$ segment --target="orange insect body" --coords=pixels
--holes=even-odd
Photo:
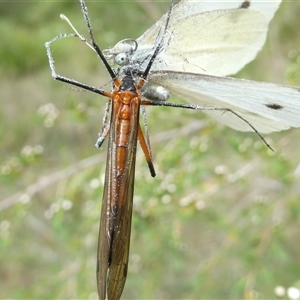
[[[132,75],[126,74],[121,81],[114,79],[115,88],[111,96],[112,105],[111,120],[109,135],[109,146],[107,159],[105,187],[103,195],[103,200],[99,235],[98,254],[97,280],[98,284],[98,291],[100,299],[119,299],[123,290],[127,274],[129,249],[130,243],[130,233],[133,199],[135,164],[136,150],[139,128],[139,113],[141,101],[140,89],[144,81],[140,80],[139,84],[136,85],[135,80]]]
[[[108,108],[105,115],[103,127],[95,146],[99,148],[109,134],[108,151],[100,226],[97,259],[97,278],[98,294],[100,299],[116,300],[121,297],[127,275],[131,225],[137,141],[138,140],[145,155],[151,175],[155,176],[148,139],[145,139],[139,123],[140,105],[146,105],[183,108],[203,111],[229,127],[242,131],[253,131],[258,135],[268,148],[272,149],[260,133],[284,130],[290,127],[300,127],[299,116],[299,88],[221,77],[235,73],[253,59],[264,43],[267,31],[267,26],[279,5],[280,1],[268,1],[267,5],[261,1],[240,0],[228,1],[220,1],[214,6],[210,0],[195,1],[191,0],[181,0],[173,11],[174,0],[170,0],[170,10],[138,39],[124,39],[111,48],[101,51],[94,38],[85,0],[79,0],[92,44],[88,44],[86,38],[79,34],[66,17],[62,17],[73,29],[76,34],[60,34],[45,44],[52,74],[55,79],[109,98],[111,106],[110,127],[107,122]],[[56,73],[50,45],[57,40],[68,37],[78,37],[97,53],[113,81],[113,92],[107,92],[100,88],[83,83]],[[199,105],[193,104],[181,104],[166,102],[170,92]],[[108,61],[113,58],[117,71],[113,69]],[[141,90],[145,82],[147,83],[143,90],[143,100]]]
[[[114,88],[112,92],[108,92],[96,87],[85,84],[56,73],[54,62],[50,47],[53,42],[62,38],[74,36],[79,37],[83,42],[87,40],[77,33],[69,35],[61,34],[45,44],[53,77],[57,80],[82,88],[109,98],[111,106],[111,115],[109,129],[106,122],[106,115],[103,129],[96,143],[97,148],[101,146],[107,135],[109,135],[105,180],[103,195],[97,255],[97,280],[98,294],[100,299],[116,300],[120,298],[124,287],[127,275],[130,240],[133,199],[137,141],[138,139],[147,161],[151,175],[155,176],[150,149],[139,124],[140,105],[165,105],[163,101],[142,100],[141,89],[146,81],[152,65],[162,46],[166,32],[173,2],[171,4],[163,36],[160,43],[156,47],[153,54],[149,59],[146,69],[142,72],[137,67],[129,64],[117,73],[113,70],[95,41],[93,35],[84,0],[80,0],[82,10],[88,29],[91,40],[91,45],[104,64],[112,79]],[[136,43],[132,50],[138,49]]]

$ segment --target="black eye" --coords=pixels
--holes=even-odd
[[[115,57],[115,63],[118,65],[123,66],[121,65],[126,65],[128,62],[128,57],[126,53],[123,52],[118,54]]]

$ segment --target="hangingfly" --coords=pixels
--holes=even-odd
[[[138,39],[124,39],[112,47],[101,51],[94,39],[85,1],[79,0],[92,44],[88,44],[85,38],[77,32],[67,18],[63,16],[75,31],[75,34],[61,34],[45,44],[53,78],[104,96],[108,98],[111,112],[109,127],[106,120],[96,144],[98,148],[109,134],[109,141],[99,236],[97,263],[97,280],[99,299],[120,299],[127,275],[133,199],[136,149],[138,139],[146,157],[151,175],[155,175],[148,138],[144,136],[139,123],[140,105],[166,106],[177,107],[204,111],[223,124],[240,131],[254,131],[263,139],[260,134],[282,130],[292,127],[300,127],[300,92],[298,88],[231,78],[219,77],[235,73],[254,58],[265,42],[268,25],[281,1],[263,1],[241,0],[212,2],[208,0],[197,1],[183,0],[173,7],[173,0],[168,12]],[[71,36],[78,37],[92,48],[100,58],[112,79],[113,84],[111,92],[79,82],[56,73],[50,46],[54,41]],[[166,102],[171,92],[194,104],[178,104]],[[115,65],[117,69],[113,69],[111,64]]]

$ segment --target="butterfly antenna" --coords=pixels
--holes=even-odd
[[[60,18],[67,23],[68,23],[68,24],[73,30],[76,36],[82,41],[90,48],[94,51],[96,52],[96,51],[87,41],[85,37],[78,32],[71,22],[64,14],[60,14]]]

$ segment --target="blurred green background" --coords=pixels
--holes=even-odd
[[[300,287],[300,151],[300,130],[295,129],[265,136],[276,152],[269,151],[255,134],[237,132],[214,122],[201,112],[156,107],[148,109],[148,120],[157,177],[151,178],[141,150],[138,149],[129,272],[122,299],[268,299],[279,298],[274,291],[278,287]],[[44,43],[59,33],[72,31],[68,25],[60,20],[59,13],[65,13],[81,33],[87,35],[78,1],[0,2],[0,119],[1,145],[0,170],[0,299],[97,299],[95,274],[96,264],[96,252],[106,156],[106,145],[98,151],[94,146],[102,121],[106,99],[90,93],[83,92],[53,80],[48,65]],[[271,24],[267,43],[256,59],[239,73],[238,77],[300,86],[300,20],[300,1],[284,1]],[[97,41],[102,48],[114,45],[120,39],[139,36],[168,9],[168,2],[114,1],[88,1],[89,12]],[[58,72],[88,83],[109,88],[109,77],[94,53],[77,39],[67,39],[54,45],[54,55]],[[280,299],[289,298],[285,293]]]

